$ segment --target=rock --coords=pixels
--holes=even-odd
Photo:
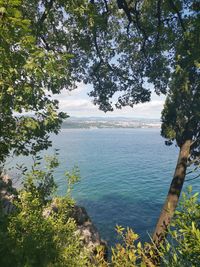
[[[96,254],[98,246],[102,246],[105,252],[105,258],[107,258],[107,245],[105,241],[101,239],[101,238],[97,229],[90,218],[85,208],[75,205],[72,210],[71,216],[75,221],[77,225],[77,229],[76,234],[80,234],[80,239],[83,243],[84,247],[90,254],[92,256]],[[54,199],[51,204],[48,208],[44,209],[43,214],[44,217],[48,218],[52,213],[57,212],[58,212],[58,207],[56,204],[56,199]]]
[[[13,188],[12,183],[12,181],[8,175],[3,175],[3,173],[0,177],[0,199],[3,213],[6,214],[10,214],[15,208],[15,207],[13,203],[17,196],[17,192],[15,188]]]
[[[82,207],[75,205],[73,209],[72,216],[75,220],[78,226],[79,225],[83,225],[85,222],[90,221],[91,221],[91,220],[87,213],[85,208],[83,207]]]
[[[74,219],[77,225],[77,229],[76,233],[80,235],[80,238],[83,243],[84,247],[91,255],[91,259],[96,254],[98,246],[102,246],[105,253],[105,260],[107,257],[107,246],[106,241],[102,240],[97,229],[90,218],[85,208],[75,205],[72,209],[71,217]],[[13,202],[17,197],[17,191],[12,185],[12,180],[6,175],[0,175],[0,199],[4,215],[5,214],[10,214],[15,208]],[[52,201],[49,207],[45,208],[43,212],[43,217],[47,218],[53,213],[57,213],[59,210],[57,199],[55,197]]]
[[[95,254],[98,246],[103,246],[105,253],[105,258],[107,258],[107,245],[105,241],[101,239],[101,238],[97,229],[95,226],[87,213],[86,209],[83,207],[78,206],[74,206],[74,209],[72,213],[72,216],[76,222],[78,227],[77,232],[79,234],[84,246],[90,253]]]
[[[3,186],[3,185],[8,187],[12,187],[12,181],[8,175],[6,174],[4,175],[2,175],[1,178],[1,186]]]
[[[50,207],[45,208],[43,211],[43,215],[46,219],[47,218],[54,213],[57,213],[58,212],[58,208],[56,203],[56,199],[53,199],[52,203],[51,203]]]

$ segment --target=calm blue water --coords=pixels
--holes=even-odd
[[[131,227],[141,236],[142,240],[148,240],[148,234],[152,232],[167,192],[174,170],[178,153],[178,149],[173,146],[169,147],[165,146],[164,139],[160,137],[159,129],[98,129],[94,130],[76,129],[63,129],[59,135],[53,137],[54,148],[60,149],[60,165],[56,172],[56,181],[59,187],[59,194],[66,194],[66,181],[64,175],[65,171],[71,169],[75,164],[79,167],[81,175],[81,182],[74,187],[73,196],[79,204],[85,207],[101,234],[101,236],[111,244],[116,240],[116,234],[114,229],[117,224],[126,227]],[[200,191],[200,187],[196,181],[194,181],[195,191]]]

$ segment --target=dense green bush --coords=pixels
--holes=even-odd
[[[161,251],[163,266],[182,267],[186,267],[190,266],[192,267],[196,267],[200,266],[200,205],[198,201],[198,193],[192,194],[192,189],[193,188],[189,187],[186,193],[183,193],[181,201],[179,205],[179,209],[176,211],[175,216],[171,224],[168,237]]]
[[[79,237],[76,233],[76,225],[74,220],[70,217],[74,202],[68,194],[64,197],[52,197],[55,187],[53,176],[53,170],[58,161],[49,159],[48,170],[44,171],[38,168],[38,163],[35,164],[31,172],[26,174],[23,188],[20,190],[15,203],[16,209],[12,214],[6,215],[1,212],[0,223],[0,266],[9,267],[13,266],[18,267],[24,266],[29,267],[35,266],[39,267],[56,266],[88,266],[88,258],[79,240]],[[56,207],[56,212],[51,212],[52,204]],[[75,172],[73,175],[74,180],[69,183],[75,182]],[[69,173],[67,178],[70,179]]]

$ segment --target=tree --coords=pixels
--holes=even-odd
[[[154,242],[158,245],[164,237],[168,226],[176,208],[185,178],[188,165],[199,164],[200,160],[200,69],[200,9],[197,1],[173,0],[141,1],[135,0],[131,1],[120,0],[116,1],[105,1],[107,20],[107,30],[101,33],[95,20],[93,33],[97,62],[93,65],[89,81],[94,84],[94,89],[90,94],[94,99],[94,103],[99,105],[103,111],[113,110],[114,106],[120,108],[127,105],[132,106],[140,102],[149,101],[151,93],[150,89],[152,85],[157,94],[163,93],[168,95],[162,115],[162,136],[167,138],[166,144],[174,143],[179,147],[180,151],[173,179],[169,189],[168,195],[157,224],[153,237]],[[113,104],[112,99],[117,94],[118,98]]]
[[[81,32],[86,31],[87,27],[85,24],[84,14],[92,15],[92,5],[86,1],[66,1],[58,0],[42,1],[10,0],[6,1],[2,0],[0,2],[0,121],[0,161],[1,165],[11,153],[24,155],[35,154],[40,150],[48,148],[51,144],[49,137],[50,133],[58,133],[63,119],[66,118],[66,114],[59,112],[58,101],[51,95],[59,94],[62,88],[69,90],[73,90],[82,79],[87,65],[92,59],[92,46],[89,38]]]
[[[130,75],[127,68],[123,67],[122,71],[109,63],[117,54],[122,53],[120,47],[116,48],[116,44],[121,45],[114,33],[121,33],[119,22],[115,15],[118,8],[113,4],[113,15],[109,12],[106,0],[94,4],[93,1],[65,1],[59,0],[41,1],[13,0],[5,1],[1,0],[0,5],[0,27],[1,31],[0,48],[1,59],[0,64],[1,71],[0,78],[0,153],[0,162],[4,162],[9,153],[29,155],[29,153],[36,154],[39,150],[48,148],[51,144],[49,137],[50,132],[58,133],[62,121],[66,115],[58,110],[58,102],[52,98],[52,94],[58,94],[64,88],[71,90],[76,87],[77,82],[83,81],[94,85],[94,91],[90,93],[103,110],[113,109],[107,100],[120,88],[127,92],[118,100],[118,106],[148,101],[151,93],[143,88],[139,68],[137,72],[138,77]]]
[[[11,0],[7,2],[1,1],[1,15],[0,19],[1,33],[1,73],[0,118],[1,122],[0,137],[1,162],[14,150],[15,154],[23,154],[34,153],[50,145],[49,132],[58,132],[64,113],[58,113],[58,104],[48,93],[59,93],[61,89],[65,87],[70,90],[75,87],[76,82],[82,81],[93,84],[93,89],[90,95],[103,111],[111,110],[115,107],[120,108],[127,105],[132,106],[138,103],[150,100],[152,86],[157,94],[163,93],[168,95],[162,117],[162,135],[168,139],[168,143],[174,141],[180,148],[180,155],[171,187],[154,235],[154,242],[160,242],[177,204],[184,180],[188,162],[198,162],[199,156],[199,75],[199,68],[200,50],[199,43],[200,21],[199,6],[196,0],[189,1],[183,0],[129,1],[121,0],[81,1],[77,0],[64,1],[60,0],[40,1],[27,1]],[[32,111],[34,116],[16,116],[14,112],[22,113]]]
[[[152,263],[146,254],[146,246],[150,246],[150,254],[157,260],[161,261],[161,266],[180,267],[195,266],[195,267],[200,265],[200,232],[199,228],[200,220],[200,207],[198,197],[198,193],[194,194],[191,194],[193,188],[188,187],[187,193],[183,193],[183,197],[178,206],[178,209],[175,213],[175,215],[172,220],[167,239],[165,239],[165,243],[161,245],[159,249],[156,248],[157,255],[153,255],[155,253],[154,248],[151,243],[146,243],[143,245],[139,240],[139,236],[130,229],[125,229],[121,226],[117,226],[116,229],[122,242],[116,245],[112,248],[111,263],[105,262],[105,260],[102,256],[100,249],[96,257],[98,265],[96,266],[114,266],[137,267],[142,266],[147,267],[155,267],[160,265]]]
[[[37,45],[37,37],[31,29],[31,21],[28,17],[28,14],[23,14],[23,2],[18,0],[14,1],[1,1],[0,15],[0,32],[1,36],[0,40],[0,67],[1,71],[0,78],[0,86],[1,90],[0,97],[0,162],[4,161],[6,156],[13,150],[15,154],[27,154],[31,151],[37,151],[43,148],[47,148],[50,143],[48,140],[48,134],[51,132],[57,132],[60,126],[61,120],[66,116],[62,113],[57,113],[58,105],[57,101],[49,99],[45,90],[52,92],[59,92],[61,86],[69,80],[69,75],[61,63],[66,59],[65,66],[67,65],[68,54],[61,55],[58,51],[46,51],[44,48]],[[31,112],[33,116],[19,116],[21,114]],[[63,76],[62,83],[58,78]]]
[[[166,200],[159,219],[153,237],[156,242],[159,242],[163,235],[163,231],[166,231],[177,204],[185,178],[188,166],[195,165],[199,165],[200,161],[200,113],[199,109],[200,103],[200,77],[197,68],[191,66],[189,70],[186,72],[183,66],[179,65],[180,68],[172,79],[171,84],[171,89],[167,97],[165,105],[162,114],[162,128],[161,135],[168,139],[167,143],[170,144],[174,140],[180,149],[179,155],[175,171],[169,190]]]

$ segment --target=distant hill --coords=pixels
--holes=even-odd
[[[89,129],[98,128],[160,128],[161,125],[160,120],[156,119],[145,119],[141,118],[137,119],[126,118],[118,117],[112,117],[107,118],[93,117],[81,118],[75,117],[71,117],[69,118],[63,122],[62,127],[62,128],[66,129],[81,128]]]

